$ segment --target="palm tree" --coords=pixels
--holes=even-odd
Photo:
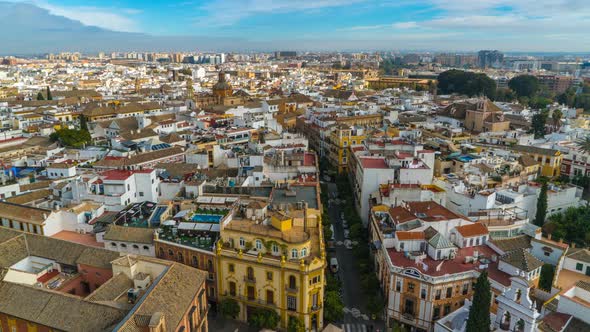
[[[559,129],[561,124],[561,120],[563,116],[563,114],[561,110],[559,109],[557,109],[553,111],[552,116],[553,123],[555,127],[555,128]]]
[[[586,153],[590,153],[590,135],[576,141],[576,144],[577,146],[582,152]]]

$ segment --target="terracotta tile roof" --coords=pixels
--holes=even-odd
[[[538,259],[524,249],[520,249],[518,250],[514,250],[502,256],[500,260],[522,271],[526,272],[530,272],[542,266],[543,262]]]
[[[49,189],[41,189],[43,190],[38,190],[16,196],[11,197],[6,199],[7,202],[17,204],[24,204],[45,198],[51,197],[52,193],[53,192]]]
[[[0,312],[8,315],[49,327],[56,330],[65,331],[98,331],[112,330],[113,326],[126,316],[127,311],[101,304],[91,302],[75,296],[45,289],[7,282],[0,281]]]
[[[468,220],[467,217],[457,214],[453,212],[439,204],[433,201],[415,201],[413,202],[407,202],[408,210],[415,215],[420,219],[428,222],[432,222],[441,221],[460,218]]]
[[[464,237],[469,237],[485,235],[489,233],[487,227],[484,225],[480,223],[472,223],[474,224],[470,224],[456,227],[457,231]]]
[[[586,249],[580,248],[574,248],[576,249],[572,249],[572,253],[567,255],[567,257],[576,260],[581,261],[586,263],[590,263],[590,251]]]
[[[401,241],[408,240],[424,240],[425,236],[424,232],[416,231],[418,232],[404,231],[399,231],[395,233],[396,237]]]
[[[52,210],[38,208],[25,205],[18,204],[6,202],[0,202],[0,217],[11,219],[22,222],[32,223],[38,225],[42,225],[45,221],[53,212]]]
[[[531,238],[526,235],[522,235],[511,238],[503,239],[494,239],[490,242],[504,252],[507,253],[514,250],[527,249],[531,248]]]
[[[416,216],[409,211],[405,208],[401,206],[397,206],[389,209],[389,213],[393,220],[396,224],[404,223],[409,221],[417,219]]]
[[[153,236],[154,230],[149,228],[129,227],[113,225],[110,225],[104,235],[104,239],[108,241],[118,241],[136,243],[153,244]]]
[[[127,292],[127,290],[134,287],[133,281],[127,277],[127,275],[121,272],[115,275],[110,279],[98,288],[92,293],[86,297],[86,300],[97,302],[100,301],[113,301],[122,294]]]

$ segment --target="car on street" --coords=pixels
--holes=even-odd
[[[337,273],[339,268],[339,266],[338,261],[336,257],[334,257],[330,259],[330,269],[332,272],[333,273]]]

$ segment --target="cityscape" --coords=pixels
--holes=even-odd
[[[587,24],[590,4],[564,1],[454,1],[420,0],[413,2],[327,0],[314,2],[215,0],[164,4],[132,1],[95,3],[74,1],[0,2],[4,28],[0,35],[0,331],[285,332],[572,332],[590,331],[590,46],[581,31]]]

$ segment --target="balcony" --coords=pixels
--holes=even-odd
[[[403,313],[401,316],[402,320],[404,320],[408,322],[414,323],[415,322],[415,318],[413,313]]]
[[[256,278],[252,276],[244,276],[244,282],[249,283],[256,283]]]
[[[289,285],[285,285],[285,289],[287,292],[296,293],[298,292],[298,287]]]
[[[322,307],[322,305],[320,304],[316,304],[318,305],[312,305],[310,309],[312,310],[310,311],[317,311],[321,309]]]

